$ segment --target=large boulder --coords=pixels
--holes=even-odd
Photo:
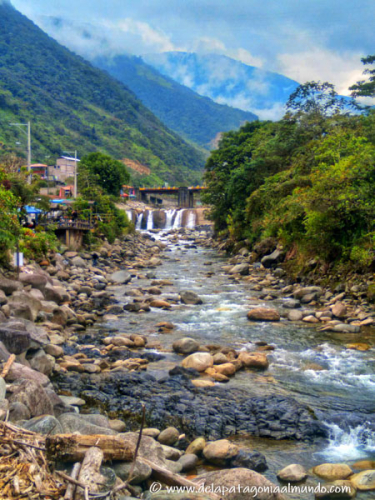
[[[199,486],[206,486],[221,492],[220,495],[227,500],[248,500],[255,497],[258,500],[283,500],[287,498],[278,492],[278,487],[257,472],[244,468],[237,468],[235,469],[227,469],[211,472],[198,476],[194,481]]]
[[[182,361],[182,366],[185,368],[192,368],[200,372],[204,372],[208,368],[213,366],[213,357],[208,353],[199,352],[190,355]]]
[[[340,319],[343,319],[347,317],[347,309],[346,305],[341,302],[337,301],[333,306],[331,310],[332,314],[336,317]]]
[[[238,358],[243,364],[246,368],[267,369],[269,365],[268,357],[263,353],[259,352],[247,352],[243,351],[239,354]]]
[[[62,287],[58,286],[54,286],[50,284],[47,284],[44,291],[45,300],[54,302],[57,304],[61,304],[61,303],[69,301],[69,296],[65,289]]]
[[[0,277],[0,290],[2,290],[6,295],[10,295],[15,292],[21,290],[23,287],[21,283],[17,281],[6,279],[8,278]]]
[[[51,383],[48,377],[42,373],[35,370],[27,366],[15,362],[12,365],[6,377],[7,382],[14,382],[23,379],[35,382],[45,387]]]
[[[58,417],[58,419],[63,429],[64,433],[70,433],[79,432],[80,434],[89,435],[97,434],[114,435],[118,433],[110,429],[107,419],[103,416],[101,420],[97,418],[93,420],[92,417],[102,417],[99,415],[82,415],[74,413],[64,413]]]
[[[54,416],[50,415],[42,415],[33,418],[22,424],[23,428],[28,430],[34,432],[44,435],[50,435],[61,434],[63,433],[63,429],[60,423]]]
[[[198,342],[195,340],[191,338],[187,337],[185,337],[174,342],[172,347],[175,352],[181,354],[188,355],[198,351],[200,346]]]
[[[54,415],[53,405],[42,385],[32,380],[22,380],[17,384],[13,384],[12,389],[12,393],[9,399],[10,403],[18,402],[24,404],[28,409],[32,417],[46,414],[50,415]]]
[[[18,291],[13,293],[8,302],[9,305],[12,311],[16,311],[22,306],[26,306],[26,305],[30,308],[32,315],[32,320],[35,321],[38,315],[42,308],[42,304],[40,300],[37,299],[30,294],[24,291]],[[29,319],[28,317],[24,319]]]
[[[328,481],[332,481],[340,479],[345,479],[349,477],[353,472],[349,466],[345,464],[338,464],[326,463],[317,466],[313,468],[313,473],[319,477]]]
[[[30,285],[34,288],[39,290],[42,292],[44,292],[45,287],[49,281],[46,275],[39,273],[20,273],[19,277],[19,281],[25,285]]]
[[[230,462],[230,466],[238,468],[244,467],[259,472],[263,472],[268,468],[265,456],[259,452],[254,450],[246,449],[240,449],[238,453]]]
[[[291,464],[279,471],[277,474],[278,479],[279,479],[286,482],[299,482],[307,478],[307,473],[305,469],[302,465],[298,464]]]
[[[161,444],[152,438],[148,436],[142,435],[142,437],[139,448],[138,455],[139,459],[143,457],[160,466],[166,466],[167,464],[165,453]],[[139,436],[139,434],[135,432],[129,432],[118,434],[118,436],[126,440],[131,442],[136,446]]]
[[[30,361],[31,368],[48,376],[51,374],[55,366],[55,358],[50,355],[45,353],[41,348],[32,358]]]
[[[228,465],[231,460],[238,455],[239,447],[233,443],[225,439],[211,442],[206,445],[203,451],[203,454],[206,460],[215,465],[223,466]]]
[[[261,260],[262,265],[266,268],[270,268],[275,265],[282,260],[283,255],[281,251],[279,249],[275,249],[271,254],[267,255],[264,256]]]
[[[124,271],[119,271],[112,273],[109,277],[110,281],[111,281],[117,284],[121,284],[123,285],[128,284],[131,280],[131,276],[128,272]]]
[[[253,251],[260,257],[270,254],[275,250],[277,243],[277,242],[276,238],[269,237],[262,240],[253,247]]]
[[[76,256],[71,259],[71,262],[73,266],[83,268],[87,267],[87,264],[85,260],[79,256]]]
[[[126,481],[129,479],[130,472],[132,472],[130,483],[132,485],[136,485],[141,483],[147,480],[152,474],[152,470],[150,466],[146,464],[141,460],[136,460],[133,470],[132,468],[133,466],[132,462],[127,462],[119,461],[121,462],[116,462],[111,466],[116,474],[121,480]]]
[[[185,304],[198,305],[203,303],[202,299],[195,292],[191,291],[181,291],[180,294],[181,302]]]
[[[359,473],[355,474],[350,478],[350,482],[354,485],[354,487],[361,491],[375,490],[375,470],[366,470]]]
[[[322,288],[318,286],[311,286],[309,287],[304,287],[300,288],[293,292],[293,297],[298,300],[302,300],[304,296],[311,296],[311,300],[308,301],[312,301],[314,297],[317,298],[321,296],[323,292]]]
[[[236,265],[230,269],[229,274],[239,274],[245,276],[249,274],[250,265],[247,263],[242,263]]]
[[[261,307],[257,307],[248,312],[247,317],[249,320],[254,321],[280,321],[280,315],[278,311],[274,309],[270,308]]]

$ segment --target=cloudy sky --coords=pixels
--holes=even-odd
[[[360,58],[366,55],[375,53],[375,44],[373,24],[375,17],[375,0],[137,0],[32,0],[12,0],[13,6],[42,26],[48,24],[48,17],[61,17],[74,23],[98,27],[97,49],[138,54],[179,50],[203,53],[214,52],[227,55],[245,63],[281,73],[302,83],[309,80],[331,81],[340,93],[347,93],[347,88],[361,77],[363,69]],[[66,36],[70,38],[70,45],[74,46],[74,32],[67,31]],[[84,53],[85,47],[80,47],[80,51]],[[75,42],[82,45],[82,39]],[[94,46],[90,39],[90,49]]]

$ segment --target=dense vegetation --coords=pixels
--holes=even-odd
[[[244,122],[258,119],[253,113],[216,103],[207,97],[203,97],[188,88],[161,74],[157,70],[146,64],[138,57],[122,55],[110,59],[102,57],[93,60],[96,66],[107,71],[113,76],[130,88],[143,103],[164,123],[183,137],[207,149],[211,149],[213,141],[219,133],[239,128]]]
[[[225,134],[218,150],[214,151],[207,162],[205,177],[209,190],[206,199],[212,206],[212,215],[217,231],[228,235],[233,242],[246,239],[252,244],[266,237],[276,237],[281,245],[301,262],[307,262],[308,258],[317,258],[324,262],[351,262],[360,267],[366,267],[374,262],[375,254],[375,111],[348,113],[348,101],[338,97],[331,85],[312,82],[302,86],[293,93],[288,103],[288,112],[280,122],[260,122],[247,124],[238,131]],[[362,83],[353,90],[365,92],[369,83]],[[374,84],[371,92],[367,91],[367,95],[375,95]]]
[[[130,176],[123,163],[108,156],[102,153],[97,152],[95,153],[91,153],[83,158],[80,163],[78,174],[79,176],[83,168],[87,169],[91,175],[95,177],[96,183],[103,189],[105,193],[110,195],[119,196],[120,192],[122,186],[129,182]]]
[[[10,151],[25,144],[25,138],[18,128],[9,125],[13,122],[32,121],[33,160],[45,163],[49,157],[57,158],[64,150],[78,149],[80,157],[91,152],[101,151],[118,159],[129,158],[138,161],[152,169],[152,173],[148,181],[152,183],[166,181],[173,183],[199,182],[204,161],[203,155],[173,132],[169,131],[125,86],[61,46],[8,4],[0,2],[0,151]]]

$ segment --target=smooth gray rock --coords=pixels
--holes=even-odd
[[[176,428],[172,427],[168,427],[167,429],[163,430],[157,438],[160,443],[169,446],[171,446],[177,442],[179,437],[179,432]]]
[[[198,351],[200,346],[200,344],[195,340],[191,338],[187,337],[185,337],[174,342],[172,347],[175,352],[181,354],[188,355]]]
[[[242,263],[236,265],[230,269],[229,273],[232,274],[248,275],[250,267],[248,263]]]
[[[135,464],[134,470],[132,475],[132,479],[129,484],[135,485],[139,484],[146,480],[151,476],[152,472],[151,467],[140,460],[137,460]],[[130,470],[132,466],[132,462],[115,462],[112,467],[117,476],[124,481],[128,481]]]
[[[197,455],[193,454],[187,454],[185,455],[181,456],[177,463],[180,463],[182,467],[182,472],[190,471],[191,470],[195,468],[197,464],[199,459],[198,459]]]
[[[5,381],[1,376],[0,379],[0,401],[4,400],[6,392],[6,385]]]
[[[185,304],[198,305],[203,303],[202,299],[195,292],[191,291],[181,291],[180,294],[181,302]]]
[[[9,399],[10,403],[18,402],[24,404],[28,409],[32,417],[42,415],[54,415],[52,403],[43,387],[35,381],[29,380],[22,380],[17,384],[13,384],[12,390],[13,391]]]
[[[60,423],[54,416],[50,415],[44,415],[35,417],[22,424],[22,427],[33,432],[39,433],[43,435],[50,435],[61,434],[63,433],[63,429]]]
[[[70,413],[64,413],[58,417],[58,419],[65,433],[69,433],[78,432],[84,435],[103,434],[110,435],[114,435],[118,433],[106,427],[103,427],[90,422],[87,417],[92,417],[92,415],[82,415]]]
[[[128,284],[131,280],[131,276],[128,272],[124,271],[119,271],[112,273],[109,278],[111,281],[117,284]]]
[[[2,290],[6,295],[10,295],[15,292],[22,289],[23,287],[21,283],[17,281],[6,279],[8,278],[0,277],[0,290]]]

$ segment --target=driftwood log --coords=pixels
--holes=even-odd
[[[133,461],[135,450],[134,444],[115,435],[87,435],[61,434],[57,435],[47,436],[45,444],[46,446],[47,458],[52,461],[57,461],[78,462],[82,461],[89,449],[93,447],[99,448],[103,454],[103,461],[119,460],[124,461]]]
[[[86,500],[89,494],[97,493],[102,490],[105,479],[100,472],[100,468],[103,460],[103,453],[101,449],[93,446],[86,451],[78,477],[78,482],[82,484],[85,488],[85,489],[78,487],[75,496],[75,500]]]

